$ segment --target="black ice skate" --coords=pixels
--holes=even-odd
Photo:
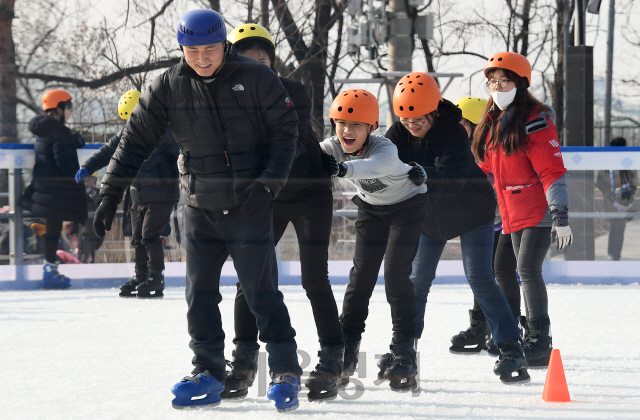
[[[479,311],[469,310],[470,326],[464,331],[460,331],[460,333],[451,337],[452,346],[449,349],[451,353],[458,354],[467,354],[478,353],[487,349],[486,343],[490,336],[490,331],[488,323],[483,312]]]
[[[308,401],[314,401],[331,400],[336,398],[338,385],[342,378],[344,354],[344,344],[330,346],[322,346],[318,354],[319,358],[319,362],[306,380],[305,385],[309,390],[308,397]]]
[[[259,345],[256,343],[246,343],[238,342],[232,353],[234,360],[227,363],[232,369],[227,374],[224,391],[220,394],[223,399],[243,399],[248,393],[248,388],[252,386],[256,376],[258,368]]]
[[[526,321],[526,328],[524,353],[530,368],[537,369],[542,369],[547,368],[549,362],[552,349],[552,339],[550,331],[550,321],[548,317],[538,321]]]
[[[146,280],[148,276],[146,272],[140,272],[136,271],[136,274],[128,281],[121,286],[119,296],[125,298],[136,297],[137,292],[135,288]]]
[[[519,339],[513,339],[498,344],[497,346],[500,352],[499,358],[496,362],[493,370],[495,374],[500,376],[501,381],[506,384],[525,383],[530,381],[530,377],[527,371],[528,366],[524,354],[523,346]]]
[[[417,382],[415,378],[418,372],[417,368],[415,344],[414,338],[402,339],[404,338],[394,336],[390,347],[393,358],[389,361],[387,368],[382,375],[383,379],[389,380],[391,389],[397,391],[404,391],[417,388]]]
[[[353,376],[357,367],[358,362],[359,354],[360,341],[345,341],[344,361],[342,379],[339,381],[338,386],[341,387],[347,386],[349,382],[349,377]]]
[[[137,298],[156,298],[163,297],[164,283],[164,277],[162,273],[154,272],[150,272],[148,277],[146,280],[136,287],[137,293]]]

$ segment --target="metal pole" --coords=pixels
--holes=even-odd
[[[413,36],[411,28],[411,21],[408,16],[408,12],[405,0],[389,0],[390,20],[390,25],[388,46],[389,66],[388,72],[400,71],[407,73],[412,71],[411,57],[413,49]],[[394,123],[396,118],[393,112],[391,100],[395,86],[400,77],[396,79],[387,78],[387,88],[389,100],[389,110],[387,116],[387,126],[390,127]]]
[[[608,29],[607,50],[607,60],[604,107],[604,142],[603,146],[608,146],[611,139],[611,119],[612,97],[612,83],[613,61],[614,39],[615,0],[610,0],[609,3]]]
[[[572,17],[570,13],[570,0],[564,0],[564,18],[563,45],[564,50],[563,53],[563,125],[563,145],[566,146],[567,144],[568,131],[567,126],[567,119],[568,115],[567,108],[568,101],[567,94],[568,67],[567,64],[567,55],[570,39],[570,26]]]
[[[24,237],[23,232],[23,221],[22,208],[20,205],[20,199],[22,192],[22,168],[9,169],[9,212],[10,216],[9,223],[9,237],[10,255],[9,264],[18,266],[23,264]]]

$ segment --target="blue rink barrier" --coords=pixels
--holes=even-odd
[[[639,284],[640,261],[545,261],[543,265],[543,274],[547,284],[624,285]],[[71,278],[72,288],[78,289],[93,288],[117,288],[134,275],[134,263],[110,263],[108,264],[68,264],[59,266],[59,272]],[[0,291],[15,290],[39,290],[43,272],[42,265],[33,265],[13,266],[0,266]],[[462,262],[458,260],[444,260],[439,263],[434,284],[466,284]],[[301,285],[300,263],[296,261],[282,261],[278,263],[280,285]],[[186,266],[184,262],[165,262],[165,284],[169,287],[180,287],[185,285]],[[343,285],[349,283],[349,272],[352,266],[352,261],[329,261],[329,274],[332,285]],[[236,273],[232,262],[226,262],[222,268],[220,285],[233,286],[237,281]],[[378,284],[384,284],[382,266],[378,279]]]

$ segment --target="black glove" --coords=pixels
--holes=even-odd
[[[416,185],[421,185],[425,183],[427,178],[427,174],[423,167],[415,162],[410,162],[409,165],[413,167],[408,171],[408,175],[411,181]]]
[[[268,187],[261,183],[256,181],[247,187],[244,192],[244,194],[249,196],[241,207],[241,210],[246,217],[253,218],[258,218],[267,210],[272,200],[272,196]]]
[[[338,163],[334,156],[326,153],[322,153],[321,156],[323,165],[325,170],[332,176],[344,177],[346,175],[347,169],[346,165],[343,163]]]
[[[102,201],[96,210],[93,223],[95,233],[99,238],[104,238],[106,231],[111,231],[112,224],[119,202],[118,196],[111,194],[106,194],[102,199]]]
[[[77,148],[81,148],[85,146],[86,142],[85,138],[79,133],[74,133],[74,134],[76,141],[76,146]]]

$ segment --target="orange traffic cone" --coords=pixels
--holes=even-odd
[[[571,401],[568,389],[560,352],[558,349],[553,349],[551,355],[548,367],[546,379],[542,397],[544,401],[551,402],[569,402]]]

